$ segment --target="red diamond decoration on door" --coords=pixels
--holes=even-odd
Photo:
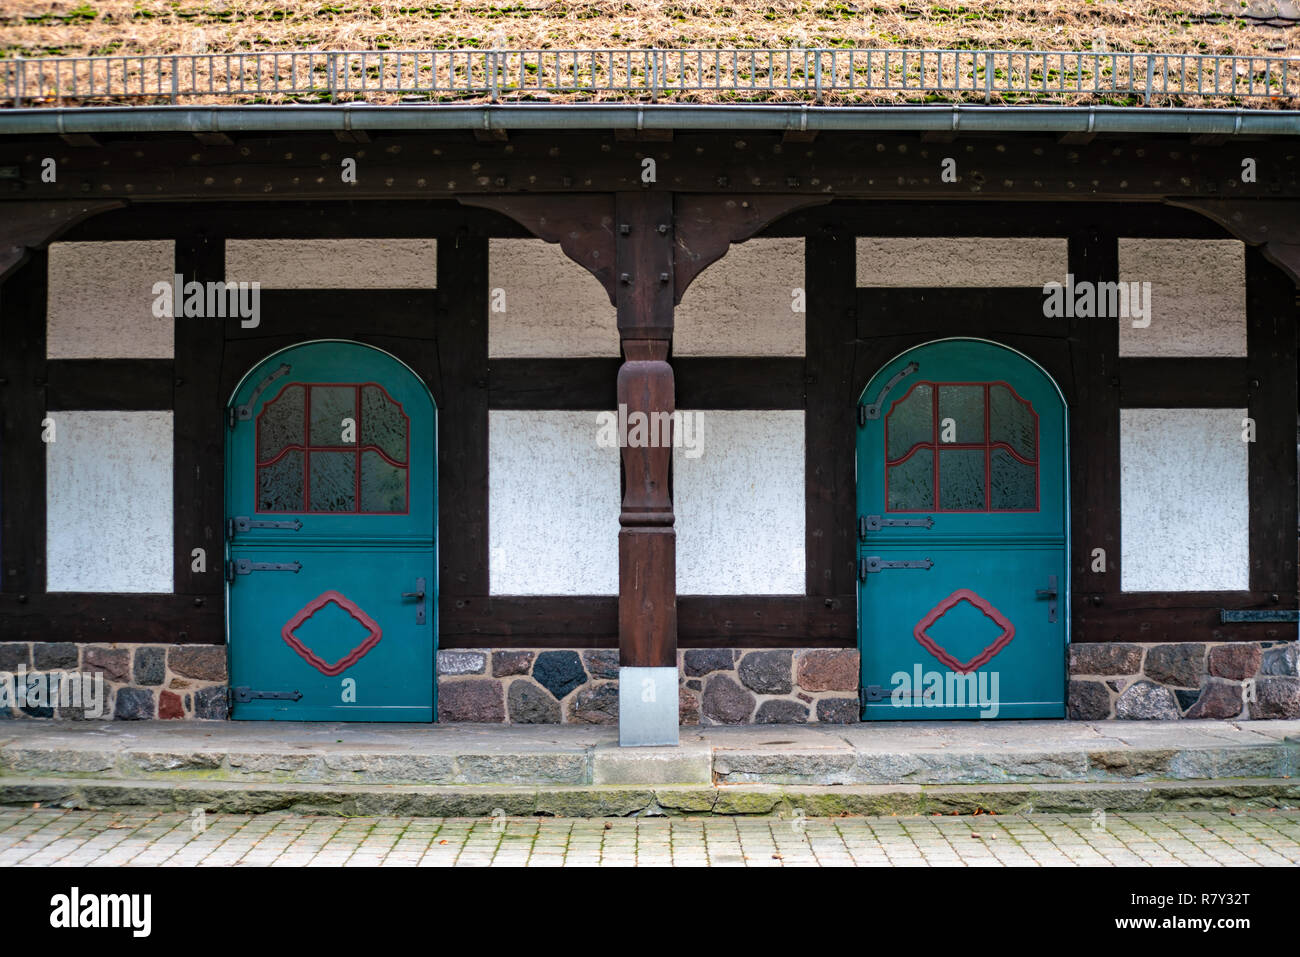
[[[305,606],[288,622],[282,627],[281,633],[285,642],[310,665],[326,676],[336,676],[354,664],[370,651],[382,638],[382,631],[379,625],[355,604],[337,591],[330,590],[323,593]],[[294,633],[298,627],[331,602],[337,605],[368,630],[368,635],[363,641],[342,658],[331,664],[324,661],[303,643]]]
[[[966,674],[974,671],[985,664],[1001,651],[1015,636],[1015,627],[1008,619],[985,599],[968,589],[959,589],[935,606],[913,629],[915,639],[940,661],[959,674]],[[981,611],[989,619],[1002,629],[1002,633],[977,656],[964,663],[952,656],[927,633],[928,629],[961,601],[965,601]]]

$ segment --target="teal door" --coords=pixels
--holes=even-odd
[[[350,342],[320,340],[272,354],[245,377],[231,401],[226,459],[228,631],[234,719],[427,722],[434,719],[436,623],[436,412],[429,392],[412,370],[381,350]]]
[[[1008,348],[984,341],[955,339],[928,343],[893,359],[872,378],[860,400],[857,453],[859,643],[864,720],[1064,717],[1068,610],[1066,408],[1058,388],[1039,366]]]

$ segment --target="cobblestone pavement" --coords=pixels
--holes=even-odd
[[[1218,812],[1084,815],[1047,814],[962,817],[625,819],[475,818],[339,818],[281,814],[192,816],[175,812],[95,812],[37,808],[0,808],[0,866],[101,865],[452,866],[816,866],[893,865],[915,866],[1240,865],[1300,864],[1300,811]]]

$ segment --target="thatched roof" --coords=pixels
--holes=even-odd
[[[4,57],[288,49],[483,48],[771,47],[1016,48],[1047,50],[1088,50],[1097,45],[1120,51],[1187,53],[1300,53],[1300,12],[1297,0],[1037,0],[954,0],[950,2],[871,3],[828,0],[735,0],[729,3],[655,2],[648,0],[498,0],[313,0],[309,2],[245,0],[10,0],[0,14],[0,49]]]
[[[806,97],[806,87],[828,81],[827,102],[924,102],[937,100],[1275,107],[1295,106],[1300,83],[1300,57],[1300,0],[1203,0],[1196,4],[1166,0],[971,0],[952,3],[875,3],[828,0],[738,0],[729,4],[627,0],[522,0],[518,3],[453,0],[449,2],[328,0],[297,4],[261,0],[19,0],[0,16],[0,68],[17,56],[45,61],[27,65],[21,98],[29,105],[94,103],[83,93],[99,67],[52,63],[58,57],[215,54],[315,50],[721,50],[926,50],[1101,51],[1139,56],[1106,62],[1037,58],[1032,63],[976,58],[885,63],[839,60],[753,66],[678,62],[679,98],[702,102]],[[120,73],[120,91],[134,85],[176,103],[312,101],[323,95],[385,104],[402,99],[401,65],[388,61],[248,62],[204,57],[200,62],[120,61],[103,69]],[[492,57],[461,68],[444,60],[424,65],[439,99],[482,99],[489,74],[514,72],[514,88],[499,91],[503,97],[562,99],[636,97],[636,90],[601,91],[597,82],[571,95],[563,86],[525,88],[547,75],[548,64],[516,55],[502,66]],[[1260,56],[1260,61],[1148,61],[1145,54]],[[644,60],[621,73],[664,86],[671,64],[652,67]],[[729,80],[760,86],[783,76],[786,90],[726,92]],[[445,94],[458,68],[481,80],[475,89]],[[173,74],[189,78],[190,93],[221,88],[216,96],[179,95]],[[989,76],[1006,88],[988,95],[983,88]],[[98,102],[135,101],[111,92]],[[1200,93],[1230,89],[1230,95],[1207,98]],[[1148,89],[1189,95],[1144,96]]]

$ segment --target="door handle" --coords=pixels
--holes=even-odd
[[[1047,599],[1049,603],[1048,607],[1049,615],[1049,623],[1057,623],[1058,578],[1055,574],[1049,577],[1048,589],[1036,589],[1036,597],[1039,599]]]
[[[416,591],[402,594],[402,599],[413,598],[418,602],[416,610],[416,623],[422,625],[426,622],[426,580],[423,578],[417,578],[416,583]]]

